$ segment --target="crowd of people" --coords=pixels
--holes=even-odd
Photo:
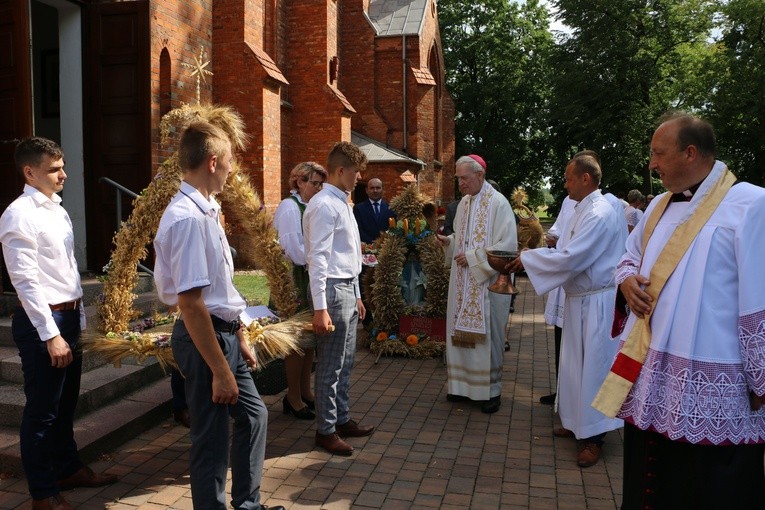
[[[650,164],[668,191],[649,201],[636,189],[628,194],[628,205],[600,188],[604,170],[595,151],[578,152],[564,166],[567,197],[543,247],[524,250],[504,266],[504,273],[525,272],[537,294],[548,294],[544,320],[555,330],[556,391],[538,400],[556,407],[562,425],[550,434],[578,440],[577,465],[585,469],[600,460],[606,432],[625,427],[623,508],[762,508],[765,504],[765,292],[765,272],[759,269],[759,246],[765,234],[765,190],[738,180],[716,156],[713,127],[695,116],[678,112],[662,118],[652,138]],[[232,146],[224,131],[202,120],[182,131],[178,153],[184,179],[163,214],[155,238],[155,281],[161,301],[180,310],[170,341],[189,410],[191,490],[194,508],[227,508],[226,473],[231,465],[230,503],[234,508],[259,509],[268,413],[249,372],[256,362],[243,336],[239,317],[247,304],[233,285],[234,266],[215,195],[222,191],[233,162]],[[13,317],[13,335],[21,356],[26,400],[20,434],[22,460],[35,510],[73,508],[60,493],[70,488],[114,483],[116,475],[95,473],[79,461],[72,431],[83,358],[78,341],[85,319],[71,223],[58,195],[66,178],[61,147],[49,140],[33,137],[18,144],[14,160],[26,183],[22,195],[0,216],[0,243],[20,304]],[[383,198],[383,182],[376,177],[366,180],[367,199],[352,206],[350,198],[368,162],[358,146],[341,141],[330,150],[325,167],[315,162],[300,163],[289,174],[290,194],[276,209],[273,222],[299,292],[300,309],[311,310],[315,347],[285,359],[288,387],[282,403],[284,414],[316,422],[315,445],[335,455],[351,456],[355,449],[348,439],[372,434],[376,428],[353,420],[349,391],[359,324],[368,314],[359,283],[362,266],[361,243],[373,243],[395,215]],[[456,160],[455,174],[462,197],[444,210],[444,228],[437,234],[450,275],[446,320],[447,401],[476,401],[486,414],[500,409],[504,350],[512,296],[488,290],[499,274],[486,255],[493,250],[510,253],[518,250],[517,228],[509,201],[486,180],[487,163],[475,153]],[[441,210],[427,211],[433,227]]]

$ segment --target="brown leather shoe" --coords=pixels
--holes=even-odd
[[[566,438],[573,438],[575,437],[574,433],[570,430],[563,427],[561,427],[553,429],[553,434],[555,437]]]
[[[56,481],[56,484],[61,491],[73,489],[79,487],[98,487],[108,485],[115,483],[118,479],[118,475],[104,473],[98,474],[94,473],[93,470],[86,466],[84,466],[68,477]]]
[[[333,454],[345,456],[350,456],[353,452],[353,447],[344,441],[335,433],[325,435],[317,432],[316,435],[316,445],[321,447]]]
[[[67,502],[60,494],[43,499],[37,500],[33,499],[33,503],[32,506],[33,510],[74,510],[74,507]]]
[[[336,425],[337,434],[342,438],[347,437],[361,437],[371,435],[374,430],[374,426],[361,426],[353,420],[351,420],[341,425]]]
[[[584,442],[580,448],[577,459],[578,466],[584,468],[594,466],[598,461],[602,450],[602,446],[591,442]]]
[[[190,419],[188,409],[182,409],[174,410],[173,413],[174,421],[175,421],[181,424],[186,428],[190,428]]]

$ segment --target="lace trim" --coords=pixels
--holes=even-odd
[[[616,266],[615,282],[617,286],[624,282],[628,277],[639,273],[639,268],[635,265],[629,260],[623,260]]]
[[[743,367],[748,379],[749,385],[754,392],[759,395],[765,394],[765,310],[746,315],[739,318],[739,339],[743,355]]]
[[[629,421],[644,430],[651,428],[673,440],[683,440],[691,443],[732,444],[757,443],[765,442],[765,409],[755,412],[750,409],[748,396],[749,391],[742,363],[715,363],[690,360],[666,353],[650,350],[638,379],[629,394],[618,417]]]

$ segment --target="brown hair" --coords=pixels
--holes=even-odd
[[[218,127],[205,121],[197,121],[192,123],[185,129],[180,138],[179,157],[179,164],[183,170],[192,170],[197,168],[206,161],[205,160],[211,156],[215,156],[222,157],[227,149],[231,148],[230,140],[224,131]]]
[[[573,164],[573,168],[577,175],[589,174],[595,184],[599,186],[602,178],[602,172],[600,166],[595,158],[590,155],[584,155],[582,156],[576,156],[569,161],[567,165]]]
[[[664,114],[659,120],[659,124],[672,121],[678,123],[677,140],[677,146],[679,150],[683,150],[691,145],[695,146],[701,156],[706,157],[715,157],[716,153],[716,139],[714,130],[710,123],[700,118],[685,112],[679,111],[671,111]]]
[[[41,164],[43,156],[48,155],[52,160],[57,161],[65,156],[63,151],[57,143],[49,139],[41,137],[31,137],[21,140],[16,146],[14,156],[15,164],[19,172],[23,174],[23,168],[26,166],[37,166]]]
[[[347,167],[349,168],[356,167],[360,173],[365,170],[367,162],[367,157],[358,146],[352,143],[343,141],[336,143],[328,155],[327,166],[330,173],[334,173],[339,167]]]

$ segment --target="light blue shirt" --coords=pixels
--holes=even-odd
[[[356,298],[360,297],[358,278],[362,266],[361,244],[358,228],[351,205],[347,203],[349,194],[330,184],[325,183],[323,189],[313,196],[309,202],[303,216],[303,229],[311,292],[314,310],[327,310],[326,291],[327,279],[353,279]]]

